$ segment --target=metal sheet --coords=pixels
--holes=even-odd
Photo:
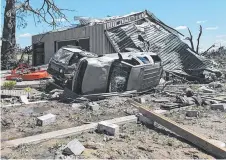
[[[141,35],[150,45],[149,51],[157,53],[161,58],[164,63],[169,61],[172,62],[164,66],[164,70],[176,70],[180,69],[180,70],[200,68],[206,67],[206,65],[201,57],[196,55],[195,53],[189,50],[189,46],[185,43],[176,35],[167,31],[161,26],[149,21],[145,21],[139,25],[135,23],[129,24],[125,26],[114,28],[107,30],[107,33],[111,42],[115,45],[114,47],[118,49],[118,51],[124,52],[128,48],[136,48],[145,51],[143,47],[144,43],[138,39],[138,35]],[[139,28],[144,28],[142,33]]]

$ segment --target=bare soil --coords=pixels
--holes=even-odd
[[[191,144],[169,130],[157,124],[154,126],[145,126],[139,123],[131,123],[120,126],[120,135],[113,137],[97,133],[94,131],[82,133],[78,135],[59,139],[53,139],[37,144],[22,145],[14,148],[5,148],[2,145],[2,158],[19,159],[20,158],[46,159],[63,158],[67,158],[60,154],[60,149],[70,141],[76,138],[86,147],[85,151],[78,157],[71,156],[70,158],[86,158],[133,159],[154,158],[163,159],[168,158],[172,159],[215,158],[204,151]],[[95,122],[138,113],[137,109],[131,106],[128,102],[128,98],[116,97],[96,102],[100,105],[100,110],[94,111],[87,108],[85,103],[80,104],[81,108],[74,107],[70,104],[61,103],[57,101],[51,101],[44,103],[29,105],[25,105],[9,108],[2,108],[1,116],[2,122],[1,129],[1,140],[5,141],[33,135],[82,125],[91,122]],[[226,112],[211,110],[209,105],[203,106],[194,106],[184,107],[177,109],[173,109],[164,113],[165,116],[190,129],[196,132],[204,135],[208,138],[222,141],[226,143]],[[175,97],[169,97],[157,93],[140,96],[146,99],[146,104],[151,109],[159,109],[161,104],[152,100],[159,98],[166,98],[171,102],[175,101]],[[48,126],[36,127],[36,117],[50,113],[57,115],[56,122]],[[186,111],[191,109],[200,111],[200,117],[186,117]],[[180,87],[166,88],[176,92],[181,92],[185,86]]]

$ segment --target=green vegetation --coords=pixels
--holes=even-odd
[[[15,87],[16,83],[16,81],[7,81],[3,83],[3,87],[7,89],[11,90]]]
[[[28,95],[26,96],[30,97],[31,88],[30,87],[27,87],[23,89],[27,92]]]
[[[31,93],[31,88],[29,87],[24,88],[25,91],[29,93],[30,91]]]

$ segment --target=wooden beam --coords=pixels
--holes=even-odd
[[[43,141],[44,141],[55,138],[61,138],[78,134],[84,132],[96,129],[98,125],[98,123],[90,123],[92,124],[88,124],[76,127],[66,129],[55,131],[50,132],[32,136],[26,137],[8,141],[2,143],[2,147],[12,147],[17,146],[22,144],[39,143]],[[105,122],[114,124],[118,124],[118,125],[127,123],[131,122],[135,122],[137,121],[137,117],[135,115],[131,115],[131,116],[122,117],[109,120],[106,120]]]
[[[130,102],[131,104],[132,105],[138,108],[141,113],[146,117],[149,118],[154,121],[165,127],[174,132],[182,137],[186,140],[201,148],[206,151],[212,155],[218,157],[216,158],[221,158],[225,159],[226,157],[226,148],[222,148],[216,145],[210,141],[205,137],[196,133],[195,132],[188,129],[165,117],[154,112],[149,110],[142,105],[136,102],[131,100]]]
[[[40,101],[28,102],[28,104],[21,103],[7,104],[9,105],[0,106],[3,108],[7,108],[15,106],[19,106],[33,104],[46,103],[49,101],[42,100],[44,101]]]

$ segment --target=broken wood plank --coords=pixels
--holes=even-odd
[[[26,91],[22,90],[6,90],[2,89],[1,91],[1,95],[7,96],[11,96],[20,97],[21,95],[25,95],[28,93]]]
[[[219,147],[207,138],[202,135],[200,135],[190,130],[163,116],[155,113],[155,112],[149,110],[142,105],[134,101],[130,100],[131,105],[132,105],[138,108],[141,113],[145,116],[174,132],[182,137],[186,140],[201,148],[206,151],[215,156],[218,158],[226,158],[226,148]]]
[[[97,128],[98,124],[99,123],[93,123],[89,124],[76,127],[54,131],[37,135],[26,137],[8,141],[6,141],[2,143],[2,147],[11,147],[20,145],[25,144],[36,143],[40,143],[40,142],[55,138],[61,138],[74,135],[87,131],[93,130]],[[122,117],[104,121],[105,122],[114,124],[118,124],[118,125],[127,123],[131,122],[135,122],[137,121],[137,117],[135,115],[131,115],[131,116]]]
[[[16,106],[26,105],[33,104],[43,103],[47,103],[49,101],[44,100],[42,101],[27,102],[29,103],[27,104],[21,103],[17,103],[5,105],[0,106],[3,108],[6,108]]]

